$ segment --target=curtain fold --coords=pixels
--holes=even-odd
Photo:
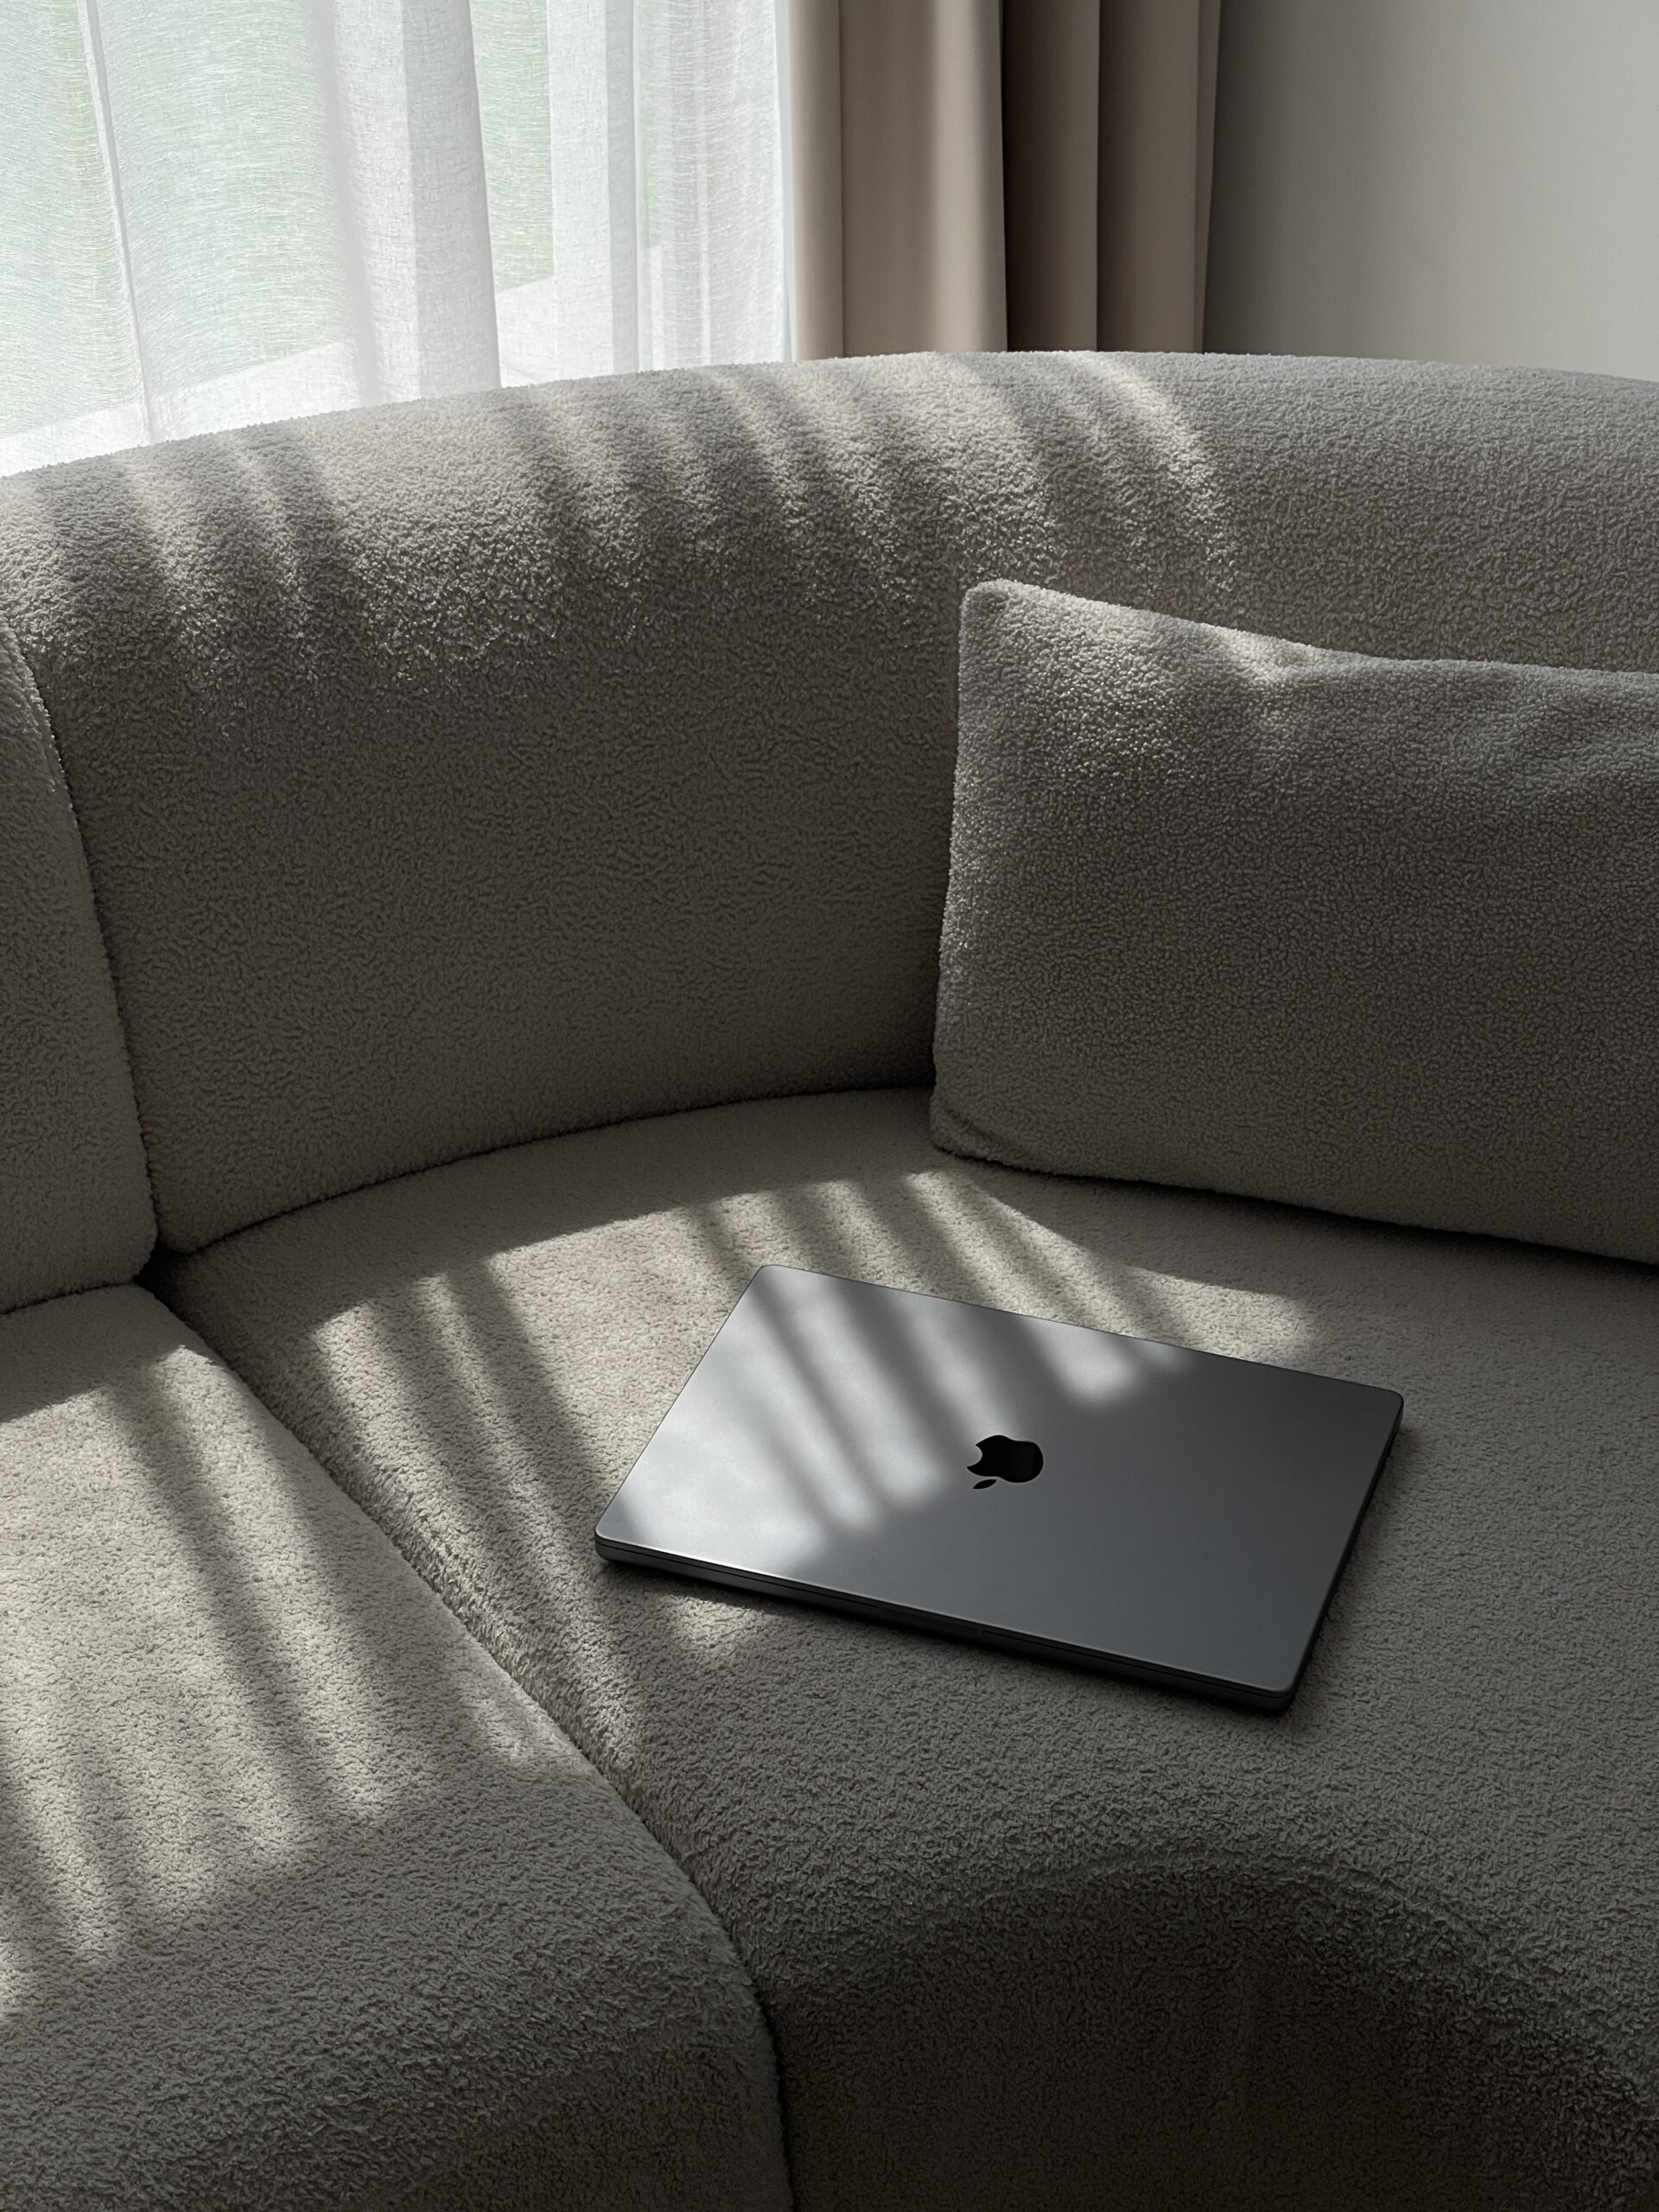
[[[1188,349],[1201,345],[1219,0],[789,0],[789,66],[794,222],[793,347],[797,356],[1010,346]]]
[[[6,128],[0,135],[0,470],[276,416],[573,374],[782,355],[787,344],[777,0],[23,0],[9,14]]]

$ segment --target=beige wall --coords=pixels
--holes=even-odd
[[[1369,354],[1569,366],[1659,378],[1659,0],[1224,0],[1206,342],[1212,349]]]

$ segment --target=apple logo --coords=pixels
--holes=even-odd
[[[988,1487],[998,1479],[1016,1484],[1032,1481],[1041,1472],[1044,1462],[1042,1452],[1035,1443],[995,1433],[979,1441],[980,1459],[969,1465],[968,1471],[982,1478],[973,1485],[976,1490]]]

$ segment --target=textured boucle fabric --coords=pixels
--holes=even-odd
[[[27,668],[0,618],[0,1310],[132,1276],[151,1248],[155,1230],[132,1089],[84,855],[51,734]]]
[[[932,1134],[949,1148],[1023,1167],[1210,1188],[1425,1226],[1510,1236],[1659,1262],[1659,678],[1600,671],[1351,655],[1000,582],[976,588],[963,603],[956,804],[936,1032]]]
[[[926,1077],[948,856],[960,603],[968,585],[996,575],[1353,650],[1659,669],[1659,387],[1539,372],[1137,355],[1030,355],[737,367],[553,386],[246,430],[75,464],[0,485],[0,589],[52,716],[85,836],[128,1035],[164,1239],[183,1249],[302,1202],[488,1147],[671,1107]]]
[[[728,1943],[690,1885],[559,1731],[501,1673],[308,1454],[149,1295],[130,1286],[42,1304],[0,1321],[0,2202],[32,2212],[78,2212],[90,2205],[281,2208],[397,2205],[777,2212],[787,2203],[772,2059],[760,2012]]]
[[[734,1106],[563,1138],[392,1183],[251,1230],[157,1274],[166,1293],[228,1354],[619,1788],[692,1876],[746,1960],[777,2039],[798,2202],[810,2212],[1118,2211],[1637,2212],[1659,2184],[1659,1271],[1545,1249],[1352,1223],[1246,1200],[1042,1176],[950,1159],[930,1145],[922,1090]],[[592,1527],[758,1262],[799,1264],[1348,1376],[1402,1390],[1408,1415],[1290,1713],[1273,1720],[1103,1678],[601,1563]]]

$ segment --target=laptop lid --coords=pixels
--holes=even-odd
[[[790,1268],[759,1269],[597,1526],[594,1541],[607,1557],[1196,1690],[1275,1712],[1288,1703],[1403,1410],[1394,1391]]]

